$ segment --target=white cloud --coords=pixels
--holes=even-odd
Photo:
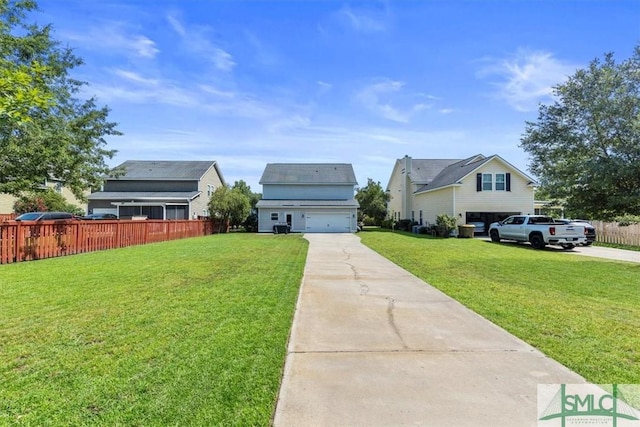
[[[201,58],[208,60],[219,70],[225,72],[230,72],[236,65],[232,55],[210,40],[211,28],[206,26],[186,26],[177,16],[170,14],[167,19],[171,27],[180,37],[182,42],[187,50]]]
[[[385,11],[377,10],[369,8],[354,8],[349,5],[344,5],[336,14],[337,18],[342,22],[357,32],[370,33],[385,31],[387,28],[387,17]]]
[[[381,79],[362,88],[355,94],[356,101],[366,108],[366,109],[383,118],[400,123],[409,123],[414,116],[426,110],[432,108],[430,104],[422,102],[425,96],[421,94],[411,94],[403,90],[405,85],[404,82],[387,79]]]
[[[120,69],[116,69],[112,71],[116,75],[122,78],[131,82],[148,86],[157,86],[159,82],[157,79],[146,78],[135,72]]]
[[[496,75],[500,77],[499,81],[493,83],[497,90],[496,96],[504,100],[517,111],[535,111],[539,103],[551,101],[552,87],[565,81],[569,75],[574,73],[578,66],[563,62],[555,58],[551,53],[542,51],[529,51],[521,49],[509,58],[486,60],[490,63],[479,71],[479,77],[484,77]]]
[[[81,32],[65,32],[64,38],[92,50],[98,49],[104,51],[114,52],[119,54],[123,52],[127,53],[135,57],[139,57],[149,59],[153,59],[160,51],[156,46],[155,42],[144,35],[138,34],[132,34],[123,23],[111,21],[109,21],[97,26],[94,24],[91,28]]]

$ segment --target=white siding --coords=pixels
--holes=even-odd
[[[405,166],[403,160],[397,160],[389,182],[387,187],[390,199],[387,205],[387,213],[390,218],[395,219],[410,219],[412,210],[417,211],[413,203],[413,193],[420,186],[411,182],[410,176],[405,175],[403,172]]]
[[[401,171],[401,169],[398,165],[397,161],[391,177],[387,187],[390,198],[388,203],[387,216],[393,219],[396,219],[396,212],[399,212],[402,216],[402,180],[404,176]]]
[[[501,162],[493,161],[480,168],[463,180],[463,185],[456,189],[456,214],[461,213],[464,220],[466,212],[512,212],[529,213],[533,214],[534,210],[534,192],[532,187],[528,186],[529,181],[524,179],[520,174],[512,169],[508,168]],[[476,173],[492,174],[493,191],[476,191]],[[511,173],[511,191],[495,191],[495,173]]]
[[[441,214],[454,215],[453,208],[454,208],[453,195],[453,188],[451,187],[441,189],[426,193],[422,193],[415,195],[414,200],[415,211],[417,216],[420,209],[423,211],[423,221],[425,224],[435,224],[437,216]]]

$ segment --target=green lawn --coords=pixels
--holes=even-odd
[[[270,235],[228,234],[203,237],[39,261],[0,266],[0,425],[58,426],[62,425],[193,426],[268,426],[276,403],[286,350],[286,346],[306,256],[307,242],[299,235],[276,236]]]
[[[477,239],[441,239],[380,230],[360,232],[362,242],[414,274],[545,353],[595,383],[640,383],[640,264],[625,263],[573,255],[550,249],[542,251],[533,250],[530,246],[505,243],[497,244]]]
[[[151,426],[179,425],[268,426],[275,406],[286,350],[286,346],[306,256],[307,242],[299,235],[260,235],[232,233],[39,261],[0,266],[0,425],[128,425]],[[527,245],[495,244],[475,239],[442,239],[381,231],[359,233],[364,243],[582,375],[594,383],[640,383],[640,264],[629,264],[574,256],[554,250],[534,251]]]

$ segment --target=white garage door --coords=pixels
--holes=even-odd
[[[309,232],[341,233],[346,232],[350,232],[350,213],[346,212],[342,212],[338,213],[306,213],[306,231]]]

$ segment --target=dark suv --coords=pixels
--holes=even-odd
[[[18,221],[33,221],[56,220],[71,220],[77,218],[74,214],[66,212],[30,212],[19,215],[15,220]]]

